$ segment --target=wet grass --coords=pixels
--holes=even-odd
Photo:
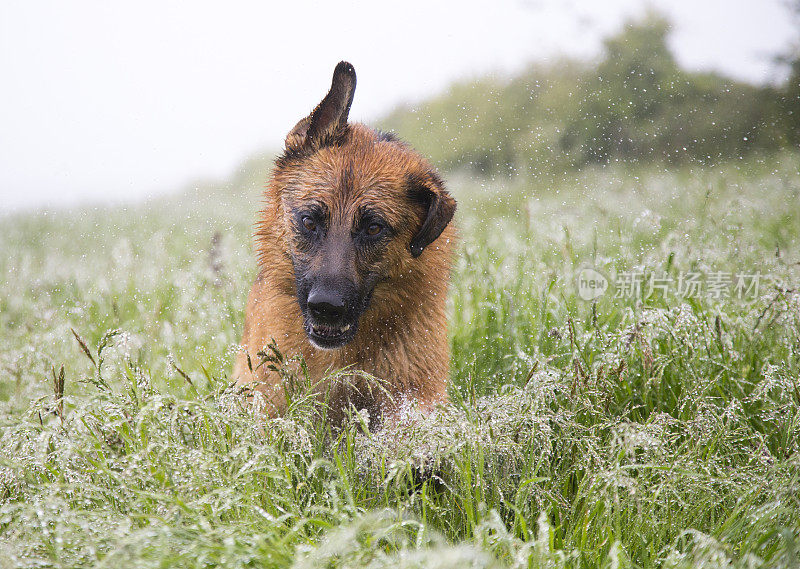
[[[463,180],[453,175],[450,185],[458,196],[462,245],[451,288],[452,404],[427,418],[410,414],[387,432],[366,434],[357,414],[342,432],[331,434],[313,419],[320,409],[298,393],[290,416],[264,425],[240,400],[228,380],[254,266],[249,238],[258,204],[257,184],[194,193],[137,207],[16,216],[0,222],[0,566],[275,567],[791,567],[798,564],[800,497],[800,179],[797,154],[670,172],[626,166],[592,170],[562,180]],[[588,266],[600,272],[610,288],[594,303],[578,296],[577,273]],[[690,273],[706,287],[697,294],[678,294]],[[706,290],[719,275],[731,277],[718,299]],[[758,288],[735,289],[736,276],[758,277]],[[631,294],[622,286],[632,274],[642,281],[641,294]]]

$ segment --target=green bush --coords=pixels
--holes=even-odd
[[[665,19],[653,14],[641,21],[628,24],[623,31],[605,42],[604,56],[595,64],[561,61],[549,66],[534,66],[512,78],[484,78],[454,86],[447,93],[411,108],[398,109],[384,120],[383,127],[394,130],[445,169],[465,167],[488,175],[526,171],[536,174],[560,174],[594,163],[605,164],[616,161],[672,164],[697,162],[708,164],[787,146],[796,138],[797,122],[786,118],[797,101],[796,75],[783,89],[767,86],[758,87],[709,73],[688,72],[679,68],[667,45],[669,26]]]

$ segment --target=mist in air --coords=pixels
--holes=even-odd
[[[247,158],[276,149],[297,118],[308,113],[329,83],[331,68],[341,59],[352,61],[359,73],[359,90],[351,115],[355,120],[380,121],[400,104],[415,104],[446,90],[451,83],[491,74],[503,76],[518,72],[531,63],[551,63],[563,56],[586,60],[601,56],[603,39],[619,31],[627,19],[645,14],[646,2],[627,0],[599,3],[546,1],[504,1],[491,6],[475,1],[442,4],[414,1],[397,5],[345,3],[316,6],[240,2],[225,8],[210,2],[194,3],[189,7],[168,3],[40,2],[4,4],[0,9],[0,72],[5,86],[0,114],[0,212],[76,204],[128,201],[232,177]],[[725,3],[672,0],[658,6],[671,23],[670,46],[679,64],[688,70],[716,72],[757,85],[780,82],[784,73],[774,60],[789,44],[793,29],[786,5],[779,1]]]

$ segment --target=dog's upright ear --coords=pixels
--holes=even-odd
[[[412,256],[416,258],[422,254],[423,250],[438,238],[453,218],[457,205],[455,200],[447,191],[441,178],[433,172],[429,172],[424,175],[409,175],[407,180],[409,195],[412,201],[423,205],[425,214],[422,219],[422,223],[416,235],[412,238],[409,247]]]
[[[347,125],[348,115],[353,100],[356,83],[356,76],[354,67],[346,61],[341,61],[336,67],[333,74],[332,84],[328,93],[310,115],[302,119],[288,134],[285,141],[286,149],[319,148],[331,143],[344,132]]]

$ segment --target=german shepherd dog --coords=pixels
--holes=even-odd
[[[371,429],[409,403],[427,410],[446,400],[449,359],[445,305],[456,232],[451,223],[457,204],[445,188],[443,181],[428,162],[396,137],[347,120],[357,82],[353,65],[343,61],[336,66],[330,90],[310,115],[300,120],[286,137],[284,153],[276,160],[256,234],[259,272],[248,298],[242,343],[233,374],[240,385],[248,385],[263,394],[271,417],[284,413],[287,403],[282,379],[272,366],[258,365],[258,353],[273,340],[282,354],[302,357],[317,394],[327,397],[329,420],[340,421],[349,406],[369,412]],[[345,369],[350,380],[336,383],[327,378],[333,371]],[[377,389],[372,378],[380,378],[382,387]]]

